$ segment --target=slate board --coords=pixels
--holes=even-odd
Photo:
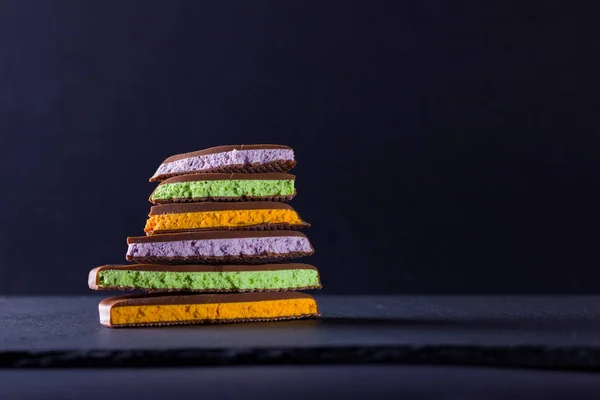
[[[82,297],[0,297],[0,367],[46,368],[57,367],[151,367],[212,365],[357,364],[491,365],[498,366],[600,370],[600,297],[444,297],[394,296],[316,296],[324,316],[316,320],[261,323],[201,325],[195,326],[128,329],[108,329],[98,323],[97,304],[104,296]]]

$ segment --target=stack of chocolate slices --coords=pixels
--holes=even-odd
[[[295,196],[295,176],[286,173],[296,165],[292,148],[279,145],[238,145],[217,147],[170,157],[164,161],[150,180],[160,182],[150,197],[152,207],[144,230],[147,236],[128,238],[127,259],[132,265],[106,265],[93,269],[89,275],[89,287],[95,290],[143,290],[151,293],[128,295],[105,299],[99,304],[100,322],[109,327],[190,324],[209,322],[228,322],[282,320],[318,316],[318,309],[314,298],[297,290],[321,288],[318,271],[312,265],[297,263],[281,263],[294,258],[311,255],[314,251],[308,238],[298,230],[309,226],[287,202]]]

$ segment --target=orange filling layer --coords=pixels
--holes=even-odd
[[[154,215],[150,216],[145,227],[145,232],[173,230],[206,229],[224,227],[240,227],[264,224],[282,224],[286,223],[294,225],[303,223],[296,212],[292,210],[278,209],[265,209],[263,210],[234,210],[203,212],[170,214]]]
[[[296,299],[250,302],[203,304],[131,306],[113,307],[110,312],[110,316],[112,325],[189,322],[194,321],[239,319],[262,319],[286,317],[295,317],[317,313],[317,305],[313,299],[302,298]]]

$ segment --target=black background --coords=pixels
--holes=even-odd
[[[87,294],[87,271],[100,264],[124,262],[125,236],[142,234],[153,185],[147,181],[161,161],[169,155],[223,144],[280,143],[296,149],[298,197],[291,203],[312,226],[307,232],[318,252],[309,260],[321,270],[325,293],[599,293],[598,238],[599,175],[598,84],[598,32],[592,11],[549,0],[526,9],[521,2],[365,1],[27,1],[0,1],[0,294]]]

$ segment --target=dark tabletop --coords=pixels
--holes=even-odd
[[[600,369],[600,297],[427,297],[405,296],[316,296],[322,312],[320,319],[282,322],[202,325],[192,326],[130,329],[111,329],[101,326],[98,321],[97,304],[104,296],[83,297],[0,297],[0,367],[155,367],[212,365],[353,364],[374,364],[485,365],[594,370]]]
[[[84,400],[180,399],[293,399],[302,400],[329,399],[412,399],[451,400],[480,399],[484,400],[505,399],[543,400],[584,399],[597,400],[600,396],[600,380],[597,374],[548,371],[462,367],[377,365],[337,366],[269,366],[204,368],[102,369],[0,370],[0,399],[5,400],[41,399],[48,400]]]

